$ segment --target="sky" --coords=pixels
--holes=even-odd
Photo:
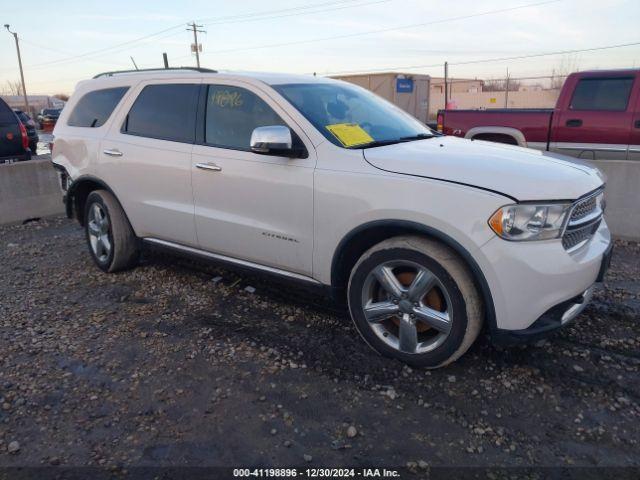
[[[162,53],[166,51],[171,66],[196,66],[195,56],[189,51],[194,35],[186,27],[194,19],[206,33],[199,34],[202,47],[201,66],[221,70],[239,70],[329,74],[346,72],[387,70],[443,76],[443,62],[449,61],[451,77],[482,78],[504,78],[508,72],[512,78],[544,76],[553,72],[605,68],[640,67],[640,0],[517,0],[513,1],[431,0],[270,0],[221,1],[217,0],[170,1],[164,0],[56,1],[32,0],[27,9],[19,2],[5,2],[0,19],[19,34],[28,94],[72,93],[77,82],[104,71],[133,68],[132,56],[139,68],[162,67]],[[0,34],[0,92],[6,88],[7,82],[20,80],[14,39],[5,29]],[[594,48],[631,43],[639,45],[577,53],[565,53],[522,59],[505,58]]]

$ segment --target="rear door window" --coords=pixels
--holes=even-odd
[[[574,92],[569,109],[581,111],[626,111],[634,79],[633,77],[618,77],[616,78],[584,78],[579,81]]]
[[[70,126],[79,127],[96,128],[101,126],[106,122],[117,105],[127,91],[129,87],[118,87],[108,89],[96,90],[85,94],[78,102],[69,117],[67,124]],[[47,115],[47,109],[43,114]]]
[[[255,94],[244,88],[222,85],[209,85],[206,109],[205,143],[212,146],[241,150],[250,150],[250,139],[254,129],[262,126],[287,125],[276,112],[263,100]]]
[[[196,108],[199,89],[200,85],[192,84],[163,84],[159,85],[147,85],[141,92],[128,113],[122,128],[123,133],[133,135],[186,143],[194,143],[195,139]]]

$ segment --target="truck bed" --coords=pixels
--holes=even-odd
[[[494,132],[496,126],[505,129],[516,129],[524,135],[528,143],[540,144],[539,147],[548,142],[551,123],[554,109],[487,109],[485,110],[448,110],[439,112],[438,117],[443,119],[442,130],[445,134],[461,137],[465,137],[472,129],[472,137],[488,139],[483,133],[484,127]]]

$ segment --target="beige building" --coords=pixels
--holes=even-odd
[[[423,122],[428,122],[430,89],[430,77],[426,75],[395,72],[384,72],[384,73],[350,75],[333,76],[333,78],[349,82],[365,88],[393,103]]]
[[[385,73],[346,75],[332,77],[361,86],[387,99],[423,122],[432,122],[436,117],[438,110],[444,108],[445,97],[444,90],[444,78],[424,75],[396,72],[383,72]],[[558,89],[548,90],[536,85],[532,86],[522,85],[518,91],[510,91],[507,97],[505,91],[483,92],[484,80],[477,79],[453,78],[449,81],[449,108],[460,109],[523,108],[553,108],[559,94]]]
[[[448,80],[449,92],[452,93],[475,93],[482,92],[484,84],[484,80],[474,79],[467,79],[453,78]],[[431,77],[431,93],[441,94],[444,95],[444,77]]]

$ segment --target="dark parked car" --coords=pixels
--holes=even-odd
[[[29,148],[29,139],[25,127],[11,108],[0,98],[0,163],[10,163],[16,161],[27,160],[31,159],[31,151]]]
[[[36,127],[35,121],[26,113],[20,110],[13,109],[14,111],[26,129],[29,141],[29,147],[32,153],[36,154],[37,145],[39,138]]]
[[[41,111],[37,118],[38,122],[42,125],[44,123],[55,123],[58,119],[60,115],[62,108],[46,108],[41,110]]]

